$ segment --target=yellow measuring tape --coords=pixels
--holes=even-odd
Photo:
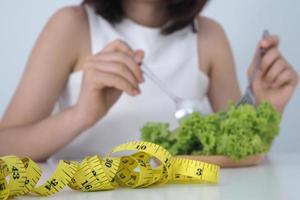
[[[115,157],[110,156],[102,159],[99,156],[87,157],[79,163],[74,161],[60,161],[55,171],[44,184],[37,187],[36,186],[41,177],[42,171],[40,167],[29,158],[25,158],[21,159],[15,156],[0,157],[0,200],[5,200],[9,198],[24,195],[31,193],[42,196],[46,196],[54,194],[62,190],[66,185],[75,190],[80,190],[85,192],[94,191],[110,190],[119,187],[125,187],[136,188],[145,187],[167,183],[217,183],[219,176],[219,166],[198,161],[172,157],[168,151],[160,146],[149,142],[131,142],[117,146],[111,153],[133,150],[137,152],[129,156]],[[160,164],[152,167],[151,162],[152,159],[156,159]]]

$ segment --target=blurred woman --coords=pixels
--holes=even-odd
[[[30,157],[38,161],[45,160],[51,156],[55,159],[80,158],[89,154],[105,154],[116,144],[139,139],[139,128],[147,121],[165,121],[175,124],[173,103],[156,86],[143,75],[141,66],[144,62],[179,96],[202,101],[203,113],[217,112],[226,108],[228,101],[238,101],[241,96],[237,80],[232,53],[223,29],[217,22],[199,15],[208,0],[85,0],[82,5],[64,8],[55,13],[46,26],[36,42],[19,85],[3,117],[0,127],[0,155],[13,154]],[[279,49],[279,40],[277,36],[272,35],[258,42],[253,62],[249,64],[249,76],[255,65],[255,58],[262,47],[267,50],[262,60],[262,64],[254,82],[253,91],[258,103],[265,101],[271,102],[278,112],[282,112],[291,97],[298,82],[298,75],[282,55]],[[57,101],[60,108],[56,114],[51,114]]]

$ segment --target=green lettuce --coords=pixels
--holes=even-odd
[[[279,134],[280,116],[274,109],[270,103],[265,102],[256,107],[249,105],[242,105],[238,107],[231,105],[226,112],[215,113],[207,116],[202,115],[198,113],[194,113],[180,121],[179,127],[172,131],[169,129],[169,125],[166,123],[147,123],[141,130],[142,135],[141,136],[144,141],[149,141],[160,145],[167,149],[174,155],[224,155],[236,160],[240,160],[250,155],[265,153],[267,153],[271,147],[274,139]]]
[[[149,122],[141,129],[142,135],[143,140],[148,141],[159,144],[163,147],[167,149],[169,149],[173,146],[176,141],[174,137],[174,135],[169,129],[169,124],[165,123],[161,123]]]

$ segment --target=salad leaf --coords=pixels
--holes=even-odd
[[[242,105],[238,107],[231,105],[226,112],[215,113],[207,116],[202,115],[198,113],[194,113],[183,119],[180,123],[179,127],[172,131],[169,129],[169,125],[165,123],[147,123],[141,130],[143,140],[153,142],[158,144],[169,150],[172,153],[176,155],[187,155],[191,154],[196,155],[224,155],[236,160],[240,160],[248,156],[268,152],[274,139],[279,134],[280,115],[275,111],[270,103],[265,102],[256,107],[249,105]]]
[[[174,134],[169,130],[169,124],[165,123],[163,123],[147,122],[144,127],[141,129],[142,135],[143,140],[148,141],[159,144],[163,147],[167,149],[170,149],[175,142]]]

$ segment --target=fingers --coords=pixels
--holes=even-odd
[[[115,40],[106,46],[100,53],[96,54],[96,57],[100,57],[98,58],[107,61],[112,61],[122,63],[126,65],[131,71],[139,82],[140,83],[144,82],[144,79],[142,71],[140,65],[144,57],[144,52],[140,50],[136,51],[133,51],[127,43],[123,41],[119,40]]]
[[[292,86],[297,85],[298,81],[298,75],[296,72],[289,64],[284,58],[281,58],[277,60],[272,64],[270,65],[269,69],[265,75],[264,74],[263,78],[268,86],[268,87],[275,88],[279,88],[287,84],[294,85]]]
[[[268,84],[272,85],[277,78],[287,67],[286,63],[283,60],[279,60],[275,62],[274,65],[273,65],[265,76],[265,78]]]
[[[144,51],[142,50],[137,50],[135,53],[135,61],[139,64],[141,64],[143,59],[144,59],[145,55]]]
[[[102,72],[106,72],[114,74],[118,74],[117,75],[122,77],[128,81],[132,86],[133,87],[139,91],[140,91],[139,86],[139,82],[127,66],[121,63],[105,61],[94,62],[94,67]]]
[[[115,52],[117,51],[122,52],[128,55],[133,57],[135,52],[131,49],[127,43],[121,40],[118,39],[108,44],[102,51],[103,52]]]
[[[123,65],[127,67],[133,75],[136,80],[140,83],[144,82],[144,80],[141,68],[134,58],[135,57],[131,57],[123,53],[117,52],[113,52],[115,53],[103,53],[94,58],[97,59],[104,61],[111,62],[115,62]]]
[[[101,71],[94,68],[89,68],[85,74],[87,79],[89,79],[90,83],[90,89],[93,90],[101,90],[106,87],[112,87],[117,89],[121,91],[125,91],[128,95],[134,96],[138,95],[139,91],[134,87],[132,85],[128,80],[119,75],[114,73],[104,72]]]
[[[268,50],[265,54],[262,59],[261,68],[261,76],[262,78],[265,82],[267,87],[274,88],[279,88],[283,86],[288,84],[293,85],[297,85],[298,81],[298,76],[294,69],[290,66],[290,65],[282,56],[278,48],[278,40],[277,38],[273,38],[273,39],[275,41],[270,41],[270,45],[273,42],[273,47]],[[272,39],[271,37],[270,40],[272,40]]]
[[[103,49],[99,54],[101,54],[103,52],[118,52],[118,51],[128,55],[128,56],[133,57],[138,64],[140,64],[143,59],[145,54],[143,50],[139,50],[135,51],[125,42],[117,39],[118,40],[116,40],[112,42]]]
[[[267,36],[259,42],[259,47],[264,49],[268,49],[270,48],[279,46],[280,40],[278,36],[274,35],[269,35],[271,36]]]
[[[297,85],[298,81],[298,77],[297,73],[292,69],[294,68],[288,67],[282,72],[278,75],[274,82],[272,86],[272,88],[279,88],[287,84],[296,85]]]
[[[107,78],[107,74],[121,80],[126,81],[134,91],[129,92],[127,88],[127,93],[132,95],[136,95],[140,93],[139,84],[144,81],[143,75],[141,69],[139,65],[143,59],[144,55],[143,51],[138,51],[134,52],[124,41],[116,40],[108,45],[99,53],[94,56],[88,58],[86,67],[95,69],[102,73],[106,74]],[[108,87],[111,85],[107,85]]]
[[[115,74],[105,73],[101,73],[101,75],[99,74],[100,75],[95,78],[96,85],[98,85],[101,87],[102,85],[106,87],[113,87],[120,90],[120,91],[124,91],[128,94],[134,96],[138,95],[139,93],[139,91],[138,91],[133,87],[131,85],[127,80]]]
[[[274,35],[269,35],[271,36],[267,36],[258,43],[255,53],[254,58],[248,70],[248,75],[250,78],[253,72],[253,71],[257,64],[258,57],[263,56],[262,60],[261,69],[263,72],[263,74],[267,72],[267,71],[271,65],[273,63],[278,59],[281,57],[280,51],[278,50],[279,42],[280,42],[279,37]],[[260,55],[262,54],[262,50],[266,51],[265,52],[264,55]]]
[[[269,49],[262,58],[261,66],[260,66],[263,73],[266,73],[273,64],[281,58],[281,54],[278,48],[274,47],[270,49]]]

